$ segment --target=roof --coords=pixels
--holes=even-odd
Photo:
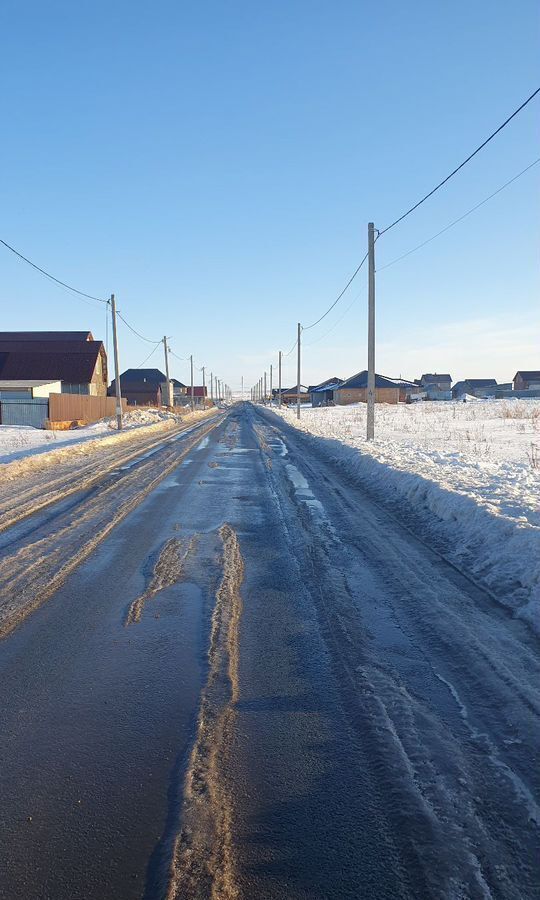
[[[367,370],[363,370],[342,383],[337,390],[367,388],[368,373]],[[396,383],[390,379],[375,373],[375,388],[397,388]]]
[[[74,353],[79,352],[83,353],[96,352],[96,357],[99,350],[104,350],[103,341],[69,340],[34,341],[24,340],[2,340],[0,337],[0,350],[6,351],[11,353],[18,352],[55,354],[69,352]]]
[[[343,379],[337,377],[333,377],[322,382],[316,385],[310,386],[308,388],[308,392],[312,393],[318,391],[328,390],[343,383]]]
[[[171,378],[170,381],[173,385],[175,387],[181,388],[185,388],[188,386],[174,378]]]
[[[282,394],[297,394],[297,385],[292,386],[294,387],[288,388],[282,388],[281,391]],[[300,385],[300,393],[308,393],[308,389],[305,385]],[[279,389],[277,389],[277,393],[279,394]]]
[[[308,393],[320,393],[329,392],[339,388],[343,382],[341,379],[334,382],[329,382],[317,387],[311,388]]]
[[[427,373],[429,374],[422,374],[421,381],[425,381],[429,380],[436,381],[446,380],[451,382],[452,380],[451,375],[449,374]]]
[[[157,368],[149,369],[138,368],[140,369],[129,369],[120,374],[120,380],[122,385],[128,385],[137,384],[146,385],[147,389],[151,386],[158,386],[166,381],[166,375]]]
[[[489,379],[475,379],[467,378],[457,384],[466,384],[471,387],[481,388],[482,387],[488,387],[497,385],[497,381],[493,378]]]
[[[92,341],[93,337],[90,331],[77,332],[55,331],[18,331],[14,332],[0,332],[0,341]]]
[[[58,384],[58,379],[51,381],[20,379],[17,380],[0,380],[0,389],[33,388],[45,386],[51,384]]]
[[[540,381],[540,370],[532,371],[527,371],[519,370],[514,377],[515,379],[519,374],[524,380],[531,381]]]
[[[98,357],[102,348],[101,342],[86,342],[85,349],[72,350],[69,344],[67,350],[57,350],[56,345],[52,351],[47,352],[43,349],[43,345],[36,351],[22,349],[6,350],[6,343],[0,343],[0,379],[17,380],[63,381],[73,383],[89,383],[92,379]]]

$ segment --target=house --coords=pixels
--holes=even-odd
[[[410,402],[416,399],[422,399],[423,393],[418,383],[414,381],[410,381],[401,377],[397,378],[389,378],[399,389],[400,393],[400,402]]]
[[[281,389],[281,395],[282,403],[286,404],[296,404],[298,399],[297,384],[293,387],[288,389],[284,388]],[[306,386],[300,384],[300,396],[299,394],[300,403],[310,403],[311,397]],[[275,398],[279,399],[279,389],[272,392]]]
[[[344,405],[362,402],[367,402],[367,390],[368,374],[367,370],[363,370],[342,383],[334,392],[334,399],[336,404],[340,405]],[[400,388],[393,380],[377,374],[375,376],[375,402],[397,404],[400,400]]]
[[[536,390],[540,389],[540,370],[532,371],[525,371],[521,370],[516,373],[513,380],[514,390],[517,391],[523,391]]]
[[[317,385],[308,387],[308,393],[310,394],[312,406],[315,407],[333,405],[334,401],[334,390],[343,383],[343,379],[333,377]]]
[[[60,381],[62,393],[82,394],[97,396],[107,396],[107,359],[103,342],[93,340],[91,332],[0,332],[0,381],[38,381],[45,382]]]
[[[444,374],[431,373],[422,375],[420,380],[416,382],[425,393],[427,400],[452,400],[452,395],[451,389],[452,381],[450,374]]]
[[[497,387],[497,383],[496,379],[473,379],[469,378],[458,382],[452,387],[452,398],[459,399],[466,394],[473,396],[483,396],[494,395]]]
[[[131,406],[162,406],[163,391],[166,385],[166,376],[158,369],[129,369],[120,375],[121,394]],[[109,388],[109,396],[116,396],[116,383],[113,379]]]

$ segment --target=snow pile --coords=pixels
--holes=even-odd
[[[168,429],[185,421],[194,420],[205,415],[208,411],[196,411],[192,414],[189,409],[181,414],[176,414],[155,408],[136,408],[125,413],[123,417],[123,431],[119,434],[115,417],[106,418],[90,425],[63,431],[52,431],[26,426],[0,426],[0,464],[31,456],[47,454],[52,450],[68,452],[70,447],[74,453],[81,452],[84,445],[97,441],[96,448],[108,445],[110,439],[115,441],[131,439],[138,430],[151,427],[156,431]],[[94,449],[94,443],[86,449]]]
[[[277,410],[288,423],[317,437],[317,446],[382,500],[388,503],[432,541],[434,546],[485,585],[500,600],[540,631],[540,402],[532,400],[494,401],[376,405],[376,441],[366,443],[366,405],[305,410],[299,423],[293,410]]]

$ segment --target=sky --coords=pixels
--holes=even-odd
[[[382,230],[451,171],[540,85],[539,6],[536,0],[512,4],[482,0],[452,2],[385,0],[374,5],[350,0],[276,0],[272,3],[163,0],[4,1],[0,7],[1,142],[0,237],[65,282],[102,299],[114,292],[122,314],[151,344],[119,325],[121,369],[140,366],[163,334],[171,338],[171,376],[187,381],[189,354],[237,391],[243,378],[247,389],[295,342],[297,321],[303,324],[302,383],[315,383],[331,376],[346,377],[367,367],[367,272],[363,269],[336,308],[316,327],[308,328],[333,302],[366,252],[368,221]],[[429,371],[450,372],[453,378],[492,377],[508,382],[517,369],[540,368],[540,164],[445,234],[386,270],[383,266],[438,232],[540,157],[540,95],[439,193],[376,243],[377,372],[412,378]],[[3,330],[91,330],[96,338],[110,341],[105,303],[85,302],[51,283],[0,246],[0,294]],[[284,359],[283,383],[296,382],[295,351]],[[163,367],[163,349],[158,345],[146,365]]]

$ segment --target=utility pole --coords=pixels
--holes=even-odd
[[[278,377],[278,390],[279,394],[278,399],[278,406],[281,407],[282,403],[282,352],[280,349],[279,354]]]
[[[116,412],[117,426],[118,430],[122,430],[123,425],[122,416],[122,404],[119,362],[118,345],[115,296],[113,293],[110,298],[112,320],[113,342],[114,355],[115,377],[116,405]]]
[[[206,405],[206,391],[205,370],[206,368],[203,364],[202,369],[203,393],[203,409]]]
[[[264,405],[266,405],[267,397],[267,374],[265,369],[264,376],[264,388],[263,401]]]
[[[374,440],[375,414],[375,275],[374,224],[369,222],[368,227],[368,370],[367,393],[367,441]]]
[[[214,398],[213,381],[213,374],[211,371],[210,376],[210,394],[212,403],[214,402]]]
[[[273,367],[271,363],[270,366],[270,392],[269,390],[270,396],[270,404],[272,407],[273,399]]]
[[[164,404],[168,407],[173,407],[171,385],[169,371],[169,361],[168,356],[167,337],[164,335],[163,340],[165,362],[166,382],[166,403]]]
[[[297,350],[297,419],[300,419],[300,393],[301,371],[301,325],[302,324],[298,323]]]
[[[190,387],[191,395],[190,406],[192,413],[194,410],[194,390],[193,359],[193,355],[190,355],[190,366],[191,378]]]

